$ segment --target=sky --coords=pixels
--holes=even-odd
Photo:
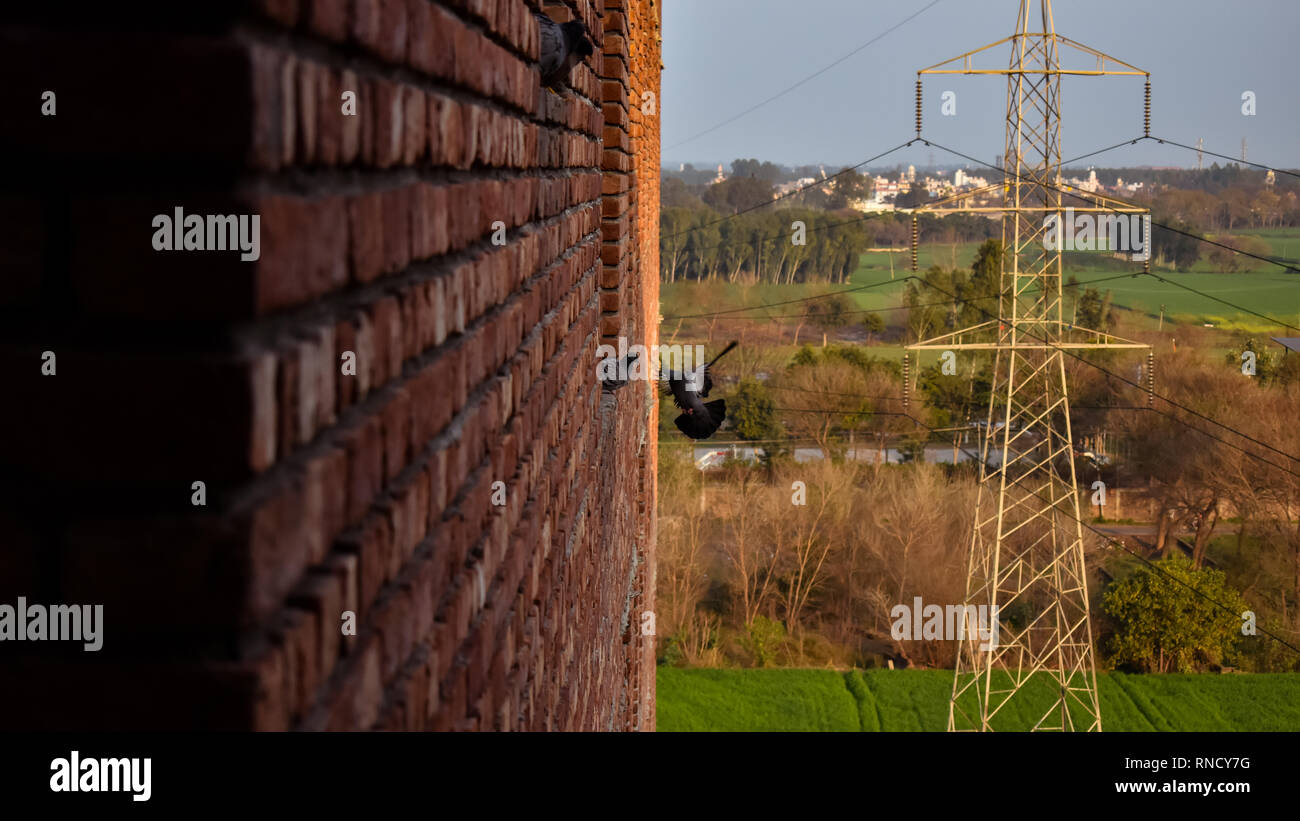
[[[1014,32],[1018,0],[937,0],[868,0],[663,0],[662,157],[665,168],[684,162],[712,166],[748,156],[785,165],[825,163],[828,169],[857,164],[915,137],[915,72],[1000,39]],[[1238,158],[1245,137],[1248,160],[1286,169],[1300,166],[1300,85],[1295,42],[1300,29],[1300,1],[1282,0],[1057,0],[1053,5],[1057,33],[1152,73],[1152,135],[1194,146],[1203,137],[1205,149]],[[1006,79],[1001,76],[938,75],[924,78],[924,136],[990,164],[1005,148]],[[1066,160],[1143,134],[1141,77],[1065,77],[1062,82],[1062,158]],[[1195,152],[1146,141],[1075,163],[1076,167],[1170,166],[1196,167]],[[869,168],[903,164],[977,167],[942,150],[918,144],[875,162]],[[918,16],[798,88],[717,129],[700,134],[833,63],[919,11]],[[985,53],[982,66],[1004,68],[1010,56],[1009,43]],[[1095,68],[1095,60],[1081,54],[1065,59],[1067,67]],[[956,114],[941,115],[944,91],[955,93]],[[1242,115],[1243,92],[1254,92],[1255,115]]]

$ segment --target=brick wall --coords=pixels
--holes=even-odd
[[[594,375],[601,342],[657,342],[659,9],[655,0],[267,0],[208,4],[181,17],[172,3],[64,14],[36,9],[0,26],[0,59],[10,68],[0,89],[0,149],[15,170],[0,180],[0,410],[6,442],[0,457],[0,602],[104,604],[104,649],[92,654],[66,642],[0,642],[2,728],[653,729],[653,637],[641,635],[642,614],[653,610],[656,402],[644,383],[604,396]],[[183,213],[260,215],[260,258],[242,262],[237,251],[154,251],[152,218]],[[536,10],[585,25],[599,47],[554,93],[539,85]],[[56,92],[54,117],[40,114],[44,90]],[[356,636],[342,633],[344,611],[356,613]],[[343,114],[343,91],[355,91],[355,116]],[[55,353],[55,374],[42,374],[46,350]]]

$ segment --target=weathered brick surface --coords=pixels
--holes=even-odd
[[[654,602],[655,399],[641,383],[604,397],[596,380],[597,347],[625,335],[631,344],[657,342],[659,4],[648,0],[261,0],[204,7],[199,18],[99,16],[79,24],[34,10],[0,29],[0,62],[18,68],[0,88],[0,152],[25,160],[0,182],[0,370],[8,387],[0,421],[11,436],[0,454],[0,602],[104,603],[104,650],[92,655],[68,643],[0,643],[0,727],[479,730],[653,730],[653,639],[640,629]],[[180,207],[188,214],[259,214],[260,258],[248,262],[232,251],[154,251],[151,218]],[[601,46],[555,93],[539,85],[537,12],[582,22]],[[103,52],[96,27],[115,28],[122,47]],[[57,92],[57,115],[40,116],[41,91]],[[57,374],[41,375],[42,352],[56,352]],[[341,634],[343,612],[356,613],[357,636]],[[202,481],[207,504],[192,505],[193,483]],[[355,94],[355,116],[342,113],[345,92]]]

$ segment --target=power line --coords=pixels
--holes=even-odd
[[[1146,387],[1142,386],[1128,378],[1113,372],[1093,362],[1087,360],[1075,353],[1054,344],[1041,336],[1035,335],[1032,331],[1022,330],[1022,333],[1032,339],[1035,339],[1051,348],[1055,349],[1063,354],[1094,368],[1107,375],[1120,381],[1144,391],[1158,399],[1162,400],[1183,412],[1190,413],[1194,416],[1228,431],[1256,444],[1261,447],[1267,448],[1281,456],[1286,456],[1289,460],[1300,462],[1300,457],[1295,456],[1272,446],[1268,443],[1235,429],[1213,418],[1178,403],[1177,402]],[[968,303],[985,316],[999,322],[1006,322],[1005,318],[996,316],[973,303]],[[937,286],[937,284],[919,279],[919,281],[939,292],[951,296],[956,296],[945,288]],[[1241,451],[1249,455],[1256,456],[1246,451]]]
[[[676,233],[665,236],[660,236],[659,242],[669,239],[675,239],[679,236],[683,236],[687,234],[691,234],[728,221],[749,213],[760,208],[765,208],[772,204],[804,192],[823,185],[842,175],[847,174],[875,161],[882,157],[887,156],[903,148],[910,147],[911,144],[919,142],[927,142],[921,138],[912,138],[905,143],[901,143],[888,150],[873,157],[869,157],[855,165],[851,165],[847,168],[841,169],[828,177],[823,179],[819,179],[793,191],[788,191],[778,196],[772,197],[772,200],[765,203],[761,203],[732,214],[728,214],[713,221],[704,223]],[[1118,143],[1106,148],[1101,148],[1077,157],[1072,157],[1065,161],[1065,165],[1082,159],[1085,157],[1090,157],[1094,155],[1127,145],[1132,143]],[[853,225],[853,223],[862,222],[875,218],[875,214],[867,214],[858,220],[851,220],[839,223],[839,225]],[[699,248],[699,251],[711,251],[715,248],[722,248],[726,243],[720,243],[715,246],[709,246],[706,248]],[[973,160],[986,168],[1001,171],[994,165],[989,165],[985,162]],[[763,241],[770,243],[772,239],[785,239],[785,234],[780,235]],[[943,149],[943,144],[938,146]],[[950,150],[945,148],[945,152]]]
[[[1065,194],[1087,202],[1086,198],[1075,192],[1041,181],[1034,180],[1024,175],[1006,171],[962,152],[922,138],[922,142],[996,171],[1000,171],[1009,176]],[[1281,267],[1288,271],[1300,273],[1300,269],[1275,259],[1258,255],[1161,223],[1152,220],[1151,225],[1212,245],[1246,256]],[[1112,211],[1118,211],[1113,207],[1099,206]]]
[[[1249,314],[1259,317],[1286,328],[1300,331],[1300,328],[1273,317],[1260,313],[1212,295],[1173,281],[1153,273],[1144,272],[1149,276],[1173,286],[1183,289]]]
[[[660,237],[661,242],[689,234],[724,223],[741,215],[755,211],[774,203],[820,186],[844,174],[855,171],[872,162],[919,141],[932,144],[921,138],[914,138],[891,149],[808,185],[775,197],[769,202],[765,202],[701,225],[686,229],[670,235]],[[1136,143],[1138,139],[1134,139],[1084,154],[1065,161],[1061,165],[1067,165],[1078,160]],[[876,218],[876,214],[867,214],[860,218],[828,226],[817,226],[808,230],[808,234],[863,222]],[[933,145],[996,171],[1004,171],[994,166],[937,144]],[[734,244],[725,242],[692,251],[714,250]],[[785,233],[760,240],[762,244],[785,239]],[[1263,261],[1281,264],[1267,258],[1257,257]],[[1212,241],[1189,234],[1195,238],[1208,242]],[[1237,250],[1225,245],[1229,250]]]
[[[933,0],[929,4],[831,63],[762,101],[715,125],[668,147],[671,150],[697,139],[737,120],[770,103],[821,75],[877,42],[913,19],[939,3],[942,0]]]
[[[1094,156],[1103,153],[1122,147],[1135,144],[1140,141],[1144,137],[1137,137],[1114,145],[1091,152],[1071,158],[1062,162],[1060,166],[1064,167],[1079,160]]]
[[[1145,136],[1140,139],[1150,139],[1162,144],[1167,144],[1225,159],[1234,162],[1295,177],[1300,178],[1300,173],[1287,170],[1232,157],[1211,151],[1197,148],[1170,140],[1153,136]]]
[[[1145,557],[1129,548],[1124,542],[1104,533],[1082,519],[1058,507],[1058,500],[1052,500],[1021,484],[1021,480],[1013,479],[1012,484],[1045,502],[1053,509],[1101,537],[1109,544],[1117,545],[1122,549],[1139,559],[1151,569],[1178,583],[1202,598],[1223,610],[1239,618],[1240,614],[1189,584],[1168,573]],[[1299,655],[1300,649],[1265,628],[1259,627],[1258,630]],[[902,414],[912,420],[914,424],[934,434],[934,430],[909,414]],[[973,460],[978,458],[966,448],[954,443],[954,447],[960,450]]]
[[[1071,410],[1094,410],[1111,411],[1126,410],[1150,411],[1170,419],[1188,428],[1281,471],[1300,478],[1300,474],[1213,434],[1171,414],[1151,407],[1141,406],[1082,406],[1073,404],[1069,406]],[[902,401],[901,396],[871,396],[849,393],[817,391],[806,389],[765,386],[770,390],[778,390],[819,395],[834,395],[852,398],[892,401]],[[850,415],[859,411],[811,409],[775,409],[791,412],[809,412]],[[1250,438],[1234,430],[1233,432],[1245,438]]]
[[[1165,230],[1195,239],[1201,242],[1223,248],[1238,254],[1279,266],[1288,272],[1300,273],[1300,270],[1289,264],[1275,259],[1254,254],[1235,247],[1206,238],[1177,228],[1152,221],[1152,225],[1163,228]]]

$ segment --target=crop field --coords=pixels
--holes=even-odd
[[[657,672],[657,718],[659,731],[944,731],[953,672],[944,670],[884,670],[848,671],[797,669],[683,669],[661,666]],[[1097,675],[1104,731],[1300,731],[1300,674],[1238,674],[1134,675],[1111,673]],[[996,730],[1025,730],[1051,705],[1052,695],[1045,682],[1041,692],[1028,692],[1018,711],[1002,713],[995,722]]]

